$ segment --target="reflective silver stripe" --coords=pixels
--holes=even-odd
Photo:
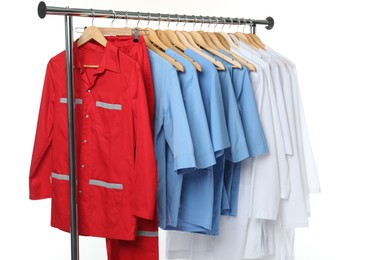
[[[101,107],[106,109],[117,110],[122,110],[122,105],[118,104],[112,104],[99,101],[96,101],[96,105],[97,107]]]
[[[81,106],[82,102],[82,99],[75,99],[75,104],[80,104]],[[67,98],[60,98],[60,103],[67,103]]]
[[[137,231],[137,236],[146,237],[158,237],[158,231],[153,232],[151,231]]]
[[[123,189],[123,184],[109,183],[103,181],[90,179],[89,182],[90,185],[94,185],[104,187],[110,189]]]
[[[51,173],[51,177],[56,179],[69,181],[69,175],[64,174],[60,174],[53,172]]]

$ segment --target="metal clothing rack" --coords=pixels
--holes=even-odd
[[[271,30],[274,25],[274,18],[268,17],[264,20],[259,20],[238,18],[207,16],[150,13],[92,9],[70,8],[47,6],[43,1],[38,4],[38,16],[43,19],[48,15],[60,15],[65,17],[65,42],[66,64],[67,95],[68,103],[68,141],[70,188],[70,213],[71,253],[71,260],[79,260],[79,247],[77,221],[76,177],[75,152],[74,117],[74,88],[73,65],[73,16],[97,18],[111,18],[116,19],[158,21],[176,22],[197,23],[206,21],[209,24],[249,25],[251,29],[251,33],[256,34],[256,25],[266,25],[266,29]]]

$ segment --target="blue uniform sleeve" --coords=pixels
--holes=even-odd
[[[183,101],[178,78],[176,73],[169,75],[170,84],[166,87],[169,87],[167,98],[167,103],[164,112],[164,128],[165,138],[174,156],[174,170],[195,167],[195,161],[193,145],[185,109]]]
[[[244,131],[238,106],[236,97],[234,91],[231,77],[228,71],[219,71],[220,76],[223,99],[224,106],[228,131],[231,147],[226,150],[226,159],[227,159],[233,162],[238,162],[246,159],[249,155],[247,143]]]
[[[251,83],[248,70],[244,67],[240,72],[236,69],[233,70],[233,80],[234,84],[241,85],[241,93],[238,93],[237,99],[238,101],[241,114],[242,123],[244,128],[245,134],[247,141],[249,152],[252,157],[260,155],[268,152],[268,148],[265,136],[261,122],[259,117]],[[242,75],[234,75],[239,73]]]
[[[247,141],[250,156],[252,157],[260,155],[268,152],[268,148],[265,136],[259,115],[257,109],[256,102],[254,96],[253,90],[250,79],[249,72],[247,68],[243,66],[242,69],[238,69],[232,68],[231,72],[233,85],[239,108],[243,127],[244,127],[245,136]],[[222,50],[220,51],[228,56],[233,58],[230,54]]]
[[[186,112],[194,149],[196,164],[196,168],[203,169],[211,166],[216,163],[206,115],[203,100],[201,94],[197,72],[195,68],[189,61],[169,48],[166,53],[183,64],[185,72],[179,73],[179,79],[185,108]],[[181,170],[180,173],[184,173]]]

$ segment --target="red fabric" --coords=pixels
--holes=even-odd
[[[141,70],[139,64],[121,52],[108,41],[106,48],[90,42],[83,45],[79,48],[74,43],[74,85],[76,102],[75,107],[76,155],[78,199],[79,234],[116,239],[131,240],[135,238],[136,226],[135,221],[129,221],[129,215],[149,219],[154,217],[157,176],[153,145],[153,138],[150,125],[150,113]],[[63,102],[66,96],[66,82],[65,53],[63,52],[49,60],[44,85],[30,172],[30,199],[52,198],[51,225],[65,231],[69,231],[69,182],[65,179],[69,176],[68,161],[67,128],[67,105]],[[82,64],[99,64],[99,69],[83,68]]]
[[[153,129],[154,107],[154,92],[151,72],[148,54],[146,46],[143,38],[141,35],[138,42],[134,42],[134,36],[109,36],[105,38],[120,49],[121,51],[136,61],[140,65],[145,85],[145,90],[147,97],[149,109],[149,113],[151,125],[151,129]],[[130,260],[134,259],[141,260],[158,260],[158,237],[153,237],[137,236],[136,241],[129,241],[109,239],[106,239],[107,249],[108,260]],[[129,216],[129,222],[137,222],[137,231],[158,232],[158,226],[157,209],[156,207],[154,218],[152,221],[132,216]],[[141,192],[139,195],[144,196]]]
[[[151,71],[148,53],[144,39],[141,35],[140,37],[139,35],[138,42],[134,42],[134,36],[106,36],[105,38],[116,46],[117,46],[119,50],[126,54],[133,59],[138,62],[140,66],[144,82],[148,105],[149,110],[149,114],[151,122],[151,126],[153,126],[154,112],[154,107],[155,101],[153,84]]]
[[[137,220],[138,227],[137,228],[138,234],[135,241],[129,241],[110,239],[106,239],[107,252],[108,260],[158,260],[159,258],[158,236],[153,236],[153,234],[158,232],[158,224],[157,207],[156,212],[154,219],[152,221],[139,218]],[[147,236],[151,234],[151,236]]]

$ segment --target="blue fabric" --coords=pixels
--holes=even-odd
[[[243,65],[241,69],[234,68],[231,64],[223,60],[219,59],[224,64],[225,68],[229,71],[231,76],[236,98],[239,106],[241,118],[249,151],[250,156],[253,157],[264,154],[268,152],[268,148],[266,140],[259,115],[257,109],[257,107],[252,88],[248,69]],[[230,54],[222,50],[219,51],[232,58],[233,58]]]
[[[215,58],[223,63],[226,69],[230,73],[237,102],[239,107],[241,117],[248,146],[249,154],[252,157],[261,155],[268,152],[268,148],[258,112],[250,80],[248,69],[242,65],[242,69],[233,68],[233,65],[222,59],[214,55]],[[224,185],[224,191],[227,195],[227,197],[223,197],[222,205],[230,204],[229,209],[222,209],[222,215],[236,216],[237,215],[240,169],[240,162],[226,162],[225,166]],[[220,49],[220,52],[232,58],[235,58],[228,53]]]
[[[157,162],[158,178],[157,198],[158,208],[159,226],[164,229],[168,223],[175,225],[175,221],[179,210],[181,189],[182,185],[182,175],[176,173],[178,169],[192,168],[196,166],[193,145],[179,82],[177,72],[170,63],[149,49],[148,51],[153,80],[154,91],[156,96],[155,105],[154,131],[155,153]]]
[[[211,137],[214,149],[215,152],[222,151],[226,148],[230,147],[229,137],[225,119],[225,115],[221,90],[221,86],[217,70],[212,63],[200,55],[188,48],[186,48],[185,53],[200,64],[202,68],[202,72],[198,73],[199,83],[201,88],[201,92],[203,100],[209,127]],[[218,152],[216,157],[218,157]]]
[[[182,64],[184,68],[184,72],[178,73],[180,83],[189,126],[194,147],[196,163],[196,167],[201,169],[209,167],[216,163],[206,115],[202,97],[196,68],[186,59],[171,49],[168,49],[164,52]]]
[[[210,232],[213,226],[214,210],[214,203],[215,191],[215,186],[214,169],[218,165],[204,169],[198,169],[194,172],[185,174],[183,183],[181,199],[181,207],[179,213],[178,226],[171,226],[166,228],[173,230],[179,230],[193,232]],[[213,64],[192,50],[186,49],[185,53],[200,64],[203,71],[198,73],[199,84],[203,101],[210,133],[216,160],[223,156],[224,150],[230,146],[230,144],[225,115],[224,105],[222,95],[221,86],[218,73]],[[221,201],[219,201],[219,209]]]
[[[179,173],[184,173],[181,190],[180,203],[174,208],[180,208],[176,220],[168,222],[169,228],[176,228],[180,229],[180,219],[183,219],[190,223],[192,223],[210,228],[210,222],[206,217],[213,207],[213,189],[212,168],[210,167],[216,163],[214,152],[206,115],[202,98],[199,84],[197,71],[190,62],[172,50],[167,48],[166,53],[182,64],[184,68],[184,72],[178,73],[185,107],[195,152],[196,166],[197,169],[207,168],[204,170],[199,170],[191,169],[179,170]]]

